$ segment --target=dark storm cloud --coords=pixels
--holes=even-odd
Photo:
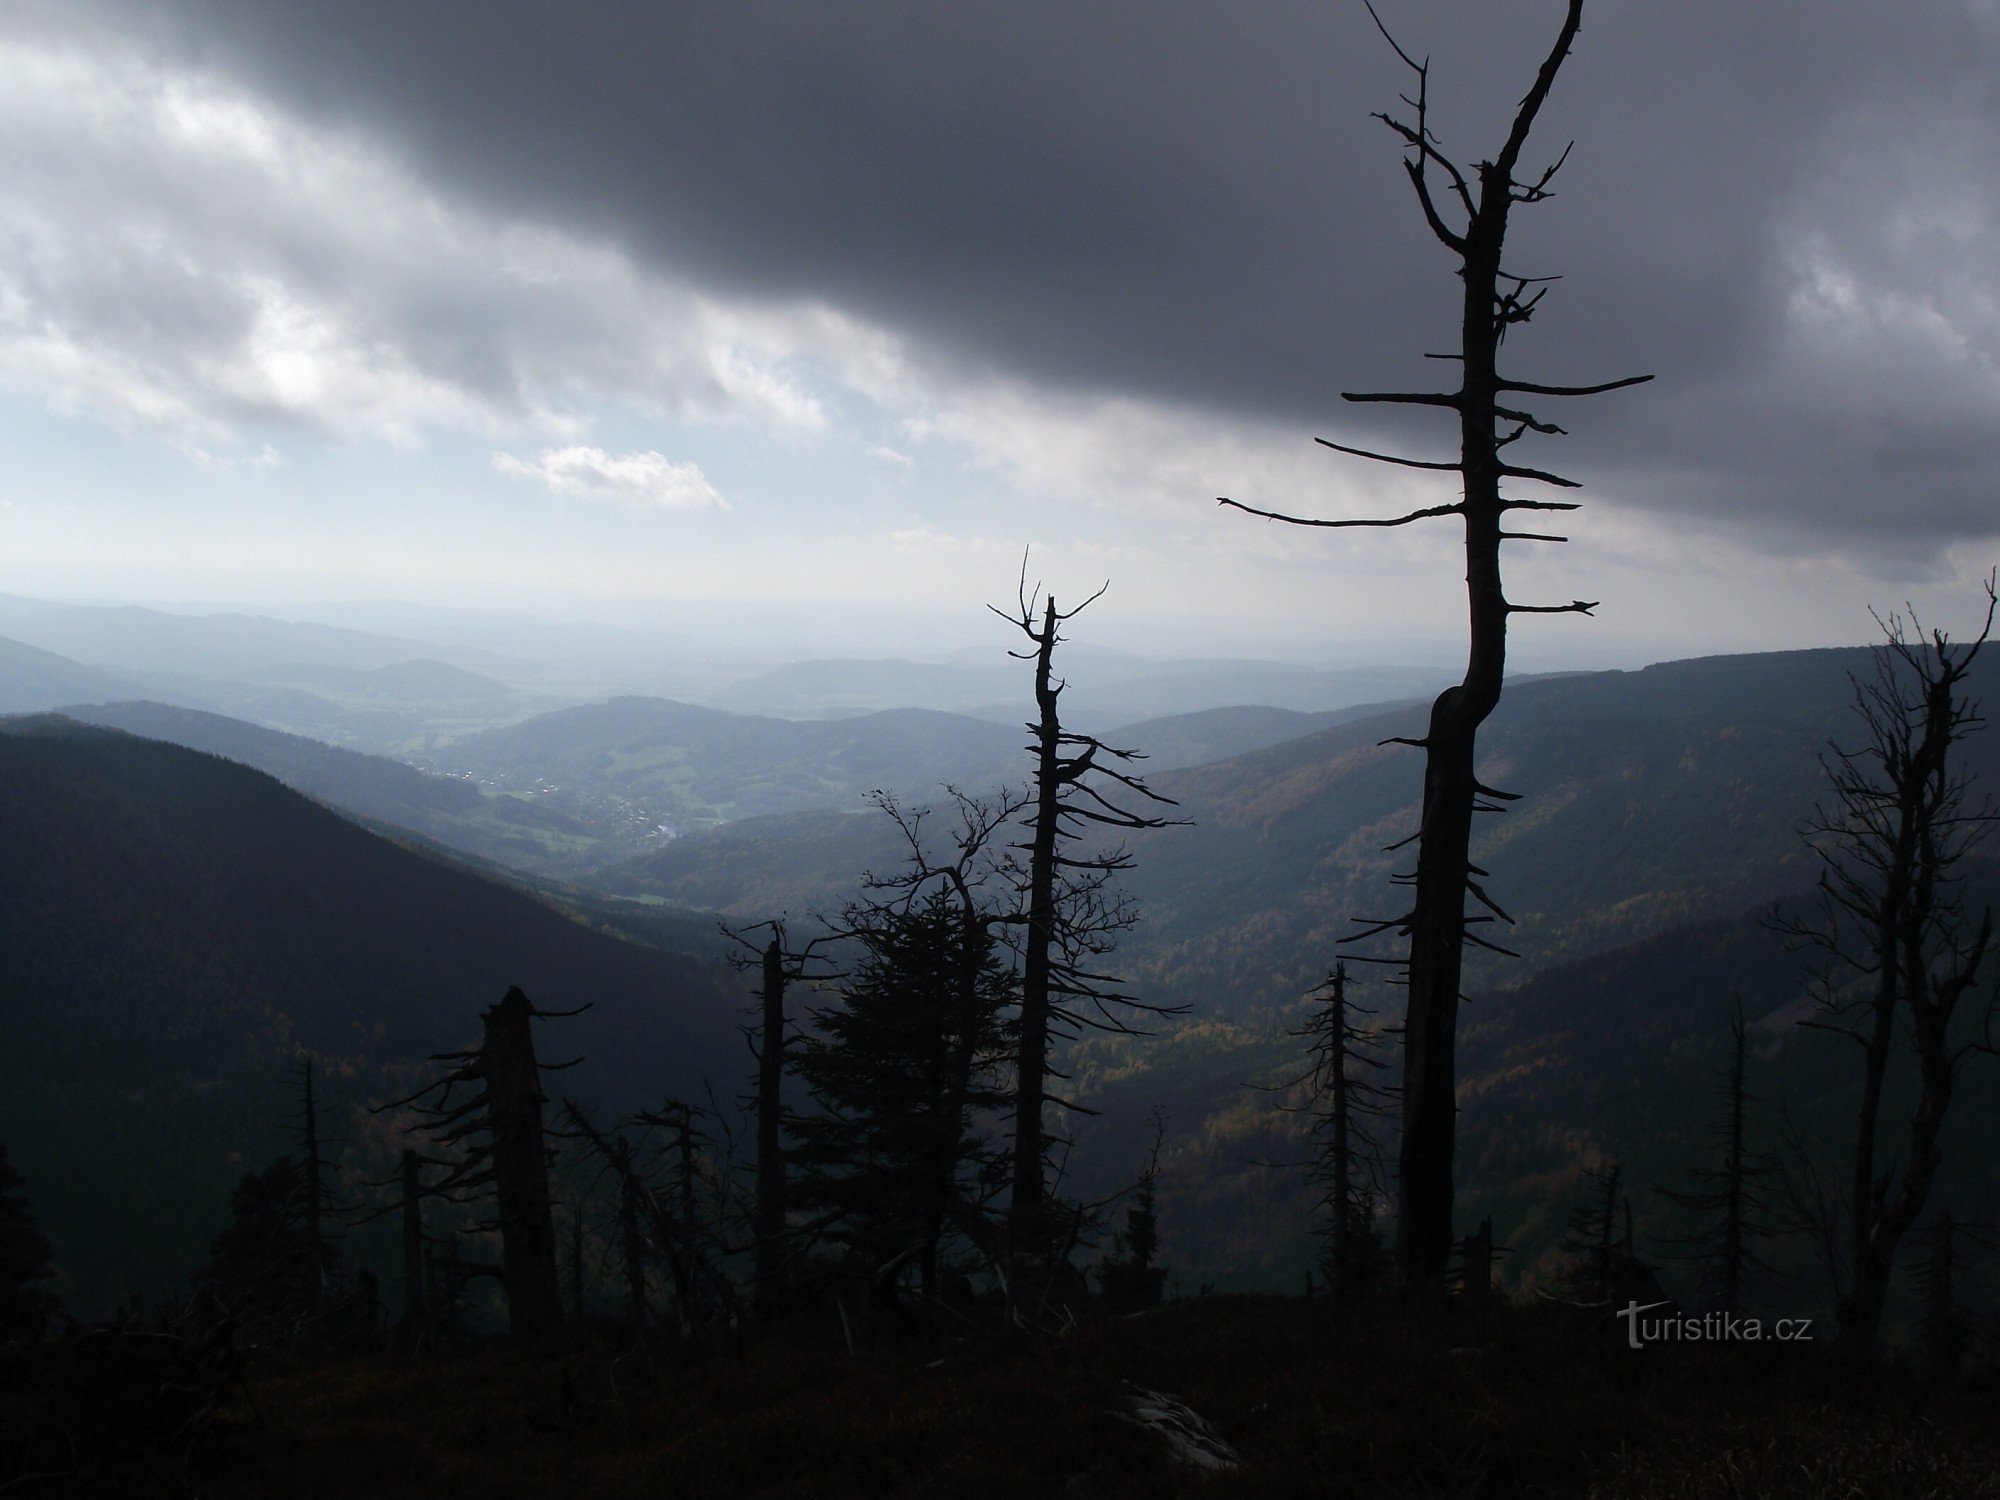
[[[1456,317],[1448,257],[1421,229],[1388,132],[1367,117],[1410,83],[1355,4],[732,5],[176,0],[121,15],[151,26],[162,48],[243,79],[304,114],[371,134],[440,185],[493,208],[614,236],[638,255],[739,293],[822,298],[902,332],[935,357],[1073,388],[1137,392],[1331,430],[1341,387],[1406,384],[1437,372],[1418,353],[1449,346]],[[1811,6],[1688,0],[1667,7],[1597,0],[1529,154],[1542,158],[1577,140],[1556,200],[1518,218],[1516,267],[1566,276],[1515,354],[1524,375],[1586,380],[1650,369],[1655,387],[1554,412],[1580,435],[1555,459],[1654,507],[1760,521],[1804,546],[1867,537],[1893,508],[1896,535],[1918,548],[1993,529],[2000,462],[2000,278],[1989,250],[1999,219],[2000,27],[1988,8],[1833,0]],[[1561,13],[1557,3],[1386,5],[1383,13],[1411,49],[1433,55],[1436,122],[1448,149],[1467,158],[1490,152]]]

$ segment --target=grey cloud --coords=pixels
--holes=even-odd
[[[105,9],[170,53],[239,75],[309,116],[373,134],[429,177],[494,209],[614,236],[635,254],[727,292],[825,299],[902,332],[939,357],[1075,389],[1134,392],[1298,422],[1303,435],[1350,423],[1336,392],[1434,376],[1418,352],[1448,345],[1456,318],[1448,260],[1421,228],[1388,133],[1367,117],[1408,84],[1357,4],[558,5],[541,0],[412,5],[395,0],[162,0]],[[1558,380],[1655,371],[1656,387],[1562,411],[1579,436],[1550,459],[1659,510],[1749,517],[1808,546],[1877,536],[1887,487],[1900,496],[1896,534],[1939,539],[1993,531],[2000,451],[1993,384],[2000,275],[1989,252],[2000,208],[1992,167],[2000,109],[2000,27],[1973,5],[1599,3],[1536,138],[1543,154],[1578,141],[1555,200],[1519,218],[1517,265],[1565,276],[1517,352],[1522,374]],[[1403,1],[1383,12],[1411,48],[1433,54],[1438,127],[1455,153],[1488,151],[1561,11],[1555,3],[1422,6]],[[1962,339],[1957,370],[1921,339],[1800,342],[1790,306],[1799,248],[1815,235],[1871,296],[1936,302]],[[407,309],[447,351],[472,309]],[[480,368],[477,339],[451,357]]]

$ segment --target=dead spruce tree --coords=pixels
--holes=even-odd
[[[1348,996],[1349,978],[1345,964],[1336,964],[1326,982],[1314,992],[1315,1010],[1298,1034],[1307,1040],[1315,1158],[1312,1176],[1320,1189],[1320,1206],[1325,1222],[1321,1264],[1334,1298],[1350,1301],[1374,1279],[1379,1240],[1374,1225],[1382,1184],[1370,1121],[1386,1112],[1385,1090],[1366,1075],[1385,1066],[1373,1052],[1381,1036]]]
[[[1017,1270],[1044,1260],[1057,1235],[1048,1211],[1046,1106],[1076,1107],[1047,1088],[1050,1077],[1062,1077],[1053,1064],[1052,1047],[1084,1027],[1131,1034],[1133,1012],[1166,1013],[1125,993],[1120,980],[1098,966],[1137,916],[1113,883],[1134,862],[1124,844],[1104,844],[1105,837],[1182,822],[1143,809],[1177,804],[1149,788],[1134,768],[1142,755],[1063,728],[1060,701],[1067,683],[1053,669],[1061,628],[1101,596],[1103,587],[1069,612],[1059,611],[1054,597],[1026,584],[1025,564],[1014,611],[992,610],[1023,633],[1030,648],[1009,654],[1033,663],[1036,718],[1027,724],[1034,765],[1031,806],[1024,819],[1029,838],[1015,847],[1027,857],[1019,882],[1022,965],[1008,1235]]]
[[[1748,1108],[1755,1100],[1747,1089],[1747,1027],[1739,999],[1731,1019],[1731,1054],[1717,1086],[1718,1112],[1709,1125],[1709,1139],[1720,1160],[1692,1172],[1694,1187],[1683,1189],[1656,1189],[1673,1204],[1707,1221],[1699,1231],[1678,1241],[1684,1251],[1678,1258],[1695,1261],[1701,1269],[1704,1294],[1710,1305],[1726,1313],[1741,1312],[1744,1281],[1749,1271],[1770,1269],[1756,1254],[1755,1245],[1774,1232],[1776,1217],[1767,1190],[1776,1170],[1771,1158],[1749,1145]]]
[[[1860,1359],[1873,1354],[1901,1240],[1921,1216],[1942,1160],[1938,1141],[1960,1071],[1973,1054],[1992,1051],[1993,998],[1971,1023],[1959,1013],[1993,945],[1993,911],[1968,912],[1961,892],[1962,864],[1997,819],[1991,801],[1971,799],[1957,747],[1985,721],[1965,692],[1966,679],[1991,634],[1996,609],[1995,580],[1988,576],[1984,624],[1969,646],[1894,615],[1881,622],[1886,638],[1871,679],[1855,681],[1854,702],[1862,737],[1852,749],[1834,745],[1824,759],[1831,795],[1801,831],[1821,862],[1819,912],[1787,927],[1794,939],[1822,956],[1820,1015],[1804,1024],[1846,1037],[1861,1048],[1861,1077],[1849,1187],[1849,1288],[1839,1303],[1841,1338]],[[1879,1168],[1883,1107],[1899,1033],[1905,1035],[1916,1076],[1916,1096],[1901,1154]]]
[[[553,1012],[539,1011],[519,988],[510,988],[502,1000],[483,1014],[483,1040],[477,1049],[435,1055],[432,1060],[452,1064],[451,1070],[418,1092],[378,1108],[378,1112],[417,1104],[421,1118],[413,1128],[460,1154],[442,1161],[444,1176],[423,1190],[424,1195],[465,1203],[491,1190],[495,1218],[478,1227],[499,1232],[502,1243],[502,1281],[506,1292],[511,1335],[525,1346],[540,1348],[558,1341],[564,1321],[560,1292],[540,1076],[543,1069],[535,1054],[532,1029],[534,1019],[579,1014],[580,1010]],[[405,1182],[412,1176],[406,1157]]]
[[[788,1230],[789,1198],[787,1153],[783,1137],[785,1110],[783,1098],[788,1061],[800,1036],[787,1008],[788,991],[798,982],[824,982],[832,976],[820,957],[821,946],[838,940],[836,934],[821,934],[797,949],[790,947],[783,918],[737,928],[722,923],[722,934],[737,946],[727,961],[740,971],[754,967],[759,975],[757,1024],[743,1029],[758,1070],[749,1105],[755,1122],[754,1190],[751,1227],[754,1243],[753,1309],[760,1319],[768,1319],[776,1309],[791,1248]],[[761,931],[769,935],[761,945],[753,935]]]
[[[1459,517],[1463,523],[1469,614],[1469,655],[1463,679],[1434,700],[1425,736],[1413,742],[1427,756],[1412,906],[1398,917],[1370,925],[1357,938],[1393,930],[1408,938],[1404,1081],[1398,1187],[1398,1268],[1407,1290],[1441,1295],[1453,1240],[1453,1160],[1456,1117],[1454,1051],[1464,946],[1497,947],[1467,931],[1467,892],[1493,917],[1511,921],[1485,889],[1468,857],[1473,813],[1512,799],[1479,783],[1475,768],[1476,733],[1501,700],[1509,620],[1516,613],[1588,613],[1595,604],[1525,605],[1509,601],[1501,584],[1501,544],[1508,541],[1562,541],[1559,535],[1507,528],[1509,514],[1571,511],[1574,503],[1503,495],[1503,481],[1518,480],[1568,489],[1576,482],[1511,460],[1507,450],[1527,434],[1555,435],[1563,429],[1526,409],[1521,397],[1584,396],[1641,383],[1648,375],[1585,386],[1549,385],[1505,378],[1497,360],[1507,330],[1528,322],[1547,290],[1544,279],[1503,270],[1503,249],[1512,207],[1543,202],[1567,152],[1539,174],[1517,178],[1522,150],[1579,28],[1583,0],[1570,0],[1564,22],[1494,159],[1463,167],[1442,151],[1428,124],[1427,69],[1382,32],[1417,80],[1409,117],[1377,115],[1407,146],[1406,168],[1427,225],[1454,258],[1463,287],[1460,350],[1444,357],[1461,368],[1458,389],[1438,392],[1345,392],[1345,401],[1420,406],[1457,414],[1460,456],[1440,462],[1403,458],[1319,439],[1334,450],[1409,468],[1459,475],[1461,498],[1389,518],[1319,519],[1220,501],[1269,520],[1321,528],[1398,527],[1434,517]]]
[[[340,1143],[322,1136],[313,1059],[306,1057],[300,1060],[299,1110],[294,1123],[299,1140],[305,1199],[305,1221],[311,1302],[316,1306],[326,1298],[328,1278],[340,1258],[327,1222],[352,1207],[336,1195],[326,1180],[330,1167],[326,1157],[326,1148]]]

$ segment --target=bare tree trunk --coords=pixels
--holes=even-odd
[[[1222,501],[1271,520],[1316,527],[1397,527],[1450,514],[1463,518],[1468,608],[1468,660],[1462,680],[1435,699],[1423,740],[1426,762],[1412,906],[1402,917],[1371,925],[1361,936],[1396,928],[1408,938],[1403,1120],[1398,1179],[1398,1268],[1405,1290],[1429,1297],[1442,1296],[1453,1244],[1453,1169],[1456,1121],[1455,1034],[1466,942],[1468,894],[1505,919],[1477,882],[1468,856],[1473,814],[1489,791],[1475,777],[1477,732],[1499,703],[1505,671],[1507,619],[1514,613],[1589,613],[1590,602],[1530,607],[1509,602],[1503,589],[1499,553],[1502,541],[1563,541],[1563,537],[1503,528],[1510,511],[1567,512],[1574,504],[1504,497],[1501,482],[1509,478],[1573,488],[1562,476],[1507,462],[1505,449],[1527,433],[1554,434],[1563,429],[1513,405],[1521,396],[1583,396],[1639,383],[1643,376],[1592,386],[1552,386],[1503,379],[1496,366],[1506,329],[1528,321],[1545,288],[1501,269],[1511,207],[1542,201],[1561,162],[1525,182],[1514,177],[1525,142],[1580,26],[1582,0],[1569,0],[1565,19],[1494,160],[1463,168],[1442,154],[1427,121],[1427,67],[1391,44],[1417,77],[1414,123],[1379,115],[1406,143],[1406,168],[1434,236],[1457,258],[1463,288],[1457,391],[1342,393],[1348,401],[1413,405],[1452,411],[1458,415],[1459,448],[1456,462],[1407,459],[1320,440],[1334,450],[1417,469],[1458,472],[1462,486],[1459,500],[1384,519],[1323,520]]]
[[[303,1065],[303,1142],[306,1161],[307,1227],[307,1249],[310,1257],[308,1295],[316,1306],[322,1299],[328,1256],[324,1230],[325,1207],[324,1170],[320,1143],[312,1061],[308,1058]]]
[[[539,1079],[532,1034],[534,1007],[517,987],[486,1013],[480,1064],[487,1088],[487,1116],[492,1138],[492,1168],[502,1245],[503,1279],[508,1295],[510,1327],[517,1341],[542,1348],[559,1340],[563,1323]]]
[[[620,1238],[628,1295],[628,1310],[635,1334],[644,1332],[647,1317],[646,1270],[641,1229],[639,1184],[631,1165],[629,1146],[622,1137],[615,1142],[614,1160],[619,1179],[619,1216]]]
[[[421,1201],[423,1192],[420,1158],[415,1150],[405,1148],[401,1156],[401,1203],[404,1300],[404,1339],[406,1346],[414,1346],[421,1337],[427,1324],[425,1259]]]
[[[784,1261],[784,1236],[786,1228],[786,1168],[781,1137],[783,1072],[785,1048],[785,1004],[787,981],[781,933],[775,932],[762,956],[762,1017],[758,1051],[757,1150],[754,1232],[756,1237],[754,1307],[759,1317],[769,1317],[777,1302]]]
[[[1726,1313],[1740,1312],[1746,1253],[1744,1206],[1747,1183],[1747,1162],[1745,1150],[1745,1094],[1747,1030],[1740,1003],[1732,1019],[1732,1058],[1729,1075],[1724,1217],[1721,1251],[1721,1306]]]
[[[1332,1092],[1332,1143],[1334,1207],[1331,1265],[1332,1294],[1337,1300],[1352,1297],[1352,1233],[1353,1185],[1349,1085],[1347,1075],[1347,1014],[1345,965],[1336,964],[1330,1003],[1334,1018],[1330,1033],[1330,1055],[1327,1074]]]
[[[1956,1227],[1949,1209],[1941,1209],[1933,1223],[1930,1261],[1924,1283],[1925,1309],[1923,1332],[1924,1365],[1929,1379],[1948,1384],[1957,1380],[1962,1356],[1961,1326],[1955,1299]]]
[[[1051,948],[1054,939],[1056,866],[1061,807],[1059,685],[1052,681],[1052,662],[1058,627],[1057,603],[1051,594],[1047,599],[1036,643],[1036,816],[1029,851],[1027,928],[1019,1024],[1013,1163],[1009,1219],[1017,1253],[1039,1245],[1045,1225],[1045,1137],[1043,1116],[1049,1044]]]

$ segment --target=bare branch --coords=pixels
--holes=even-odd
[[[1267,519],[1300,526],[1333,529],[1400,527],[1420,520],[1463,513],[1462,502],[1420,509],[1399,517],[1337,520],[1302,517],[1256,508],[1225,497],[1220,497],[1217,503]]]

